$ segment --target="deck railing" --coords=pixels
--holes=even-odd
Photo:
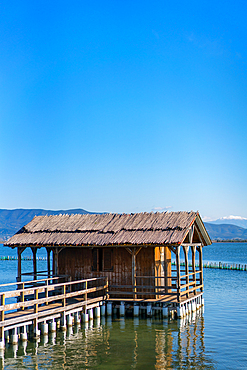
[[[18,316],[18,322],[25,322],[40,317],[46,317],[55,313],[59,313],[63,312],[67,309],[71,310],[97,301],[105,300],[107,295],[108,285],[107,278],[95,278],[66,282],[53,283],[57,279],[58,281],[61,277],[55,277],[40,280],[0,285],[0,289],[7,286],[18,285],[18,289],[0,292],[0,313],[1,319],[0,324],[0,328],[15,324],[16,318],[14,312],[22,311],[22,314]],[[7,300],[13,300],[14,298],[15,302],[6,303]],[[33,286],[27,287],[28,284]],[[8,313],[8,317],[4,316]],[[38,284],[36,287],[34,283]]]
[[[169,297],[171,299],[175,297],[179,303],[184,296],[188,297],[192,294],[196,295],[198,289],[202,289],[204,285],[199,282],[201,282],[200,278],[197,278],[197,273],[200,277],[201,269],[194,272],[190,270],[188,274],[184,274],[180,276],[180,281],[178,282],[177,276],[136,276],[135,280],[137,284],[131,285],[117,285],[111,284],[109,287],[109,297],[112,298],[120,298],[145,299],[159,299],[161,300]]]

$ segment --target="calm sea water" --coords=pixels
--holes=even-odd
[[[148,319],[116,318],[101,320],[101,324],[95,320],[91,326],[79,328],[74,327],[72,331],[65,334],[58,332],[54,339],[50,335],[47,344],[42,337],[40,342],[28,342],[26,349],[21,344],[17,347],[10,346],[5,349],[5,356],[1,366],[7,369],[145,369],[247,369],[247,271],[204,269],[204,285],[205,311],[186,321],[182,320],[163,320],[156,318]],[[216,243],[211,246],[204,248],[204,260],[215,262],[219,261],[223,262],[247,264],[247,243]],[[17,261],[0,261],[1,274],[0,283],[15,281],[17,266]],[[0,247],[0,255],[14,255],[15,251]],[[22,261],[22,267],[27,271],[31,271],[32,265],[31,261]],[[46,261],[38,261],[38,268],[46,269]],[[39,254],[45,256],[45,251],[40,250]],[[32,255],[27,249],[26,254]]]

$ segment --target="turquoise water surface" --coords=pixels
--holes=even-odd
[[[88,326],[75,327],[64,335],[62,332],[57,332],[56,337],[49,336],[47,344],[42,337],[40,342],[29,341],[26,348],[21,345],[17,347],[10,346],[6,348],[2,365],[6,369],[150,369],[247,369],[247,272],[215,269],[204,269],[204,285],[205,311],[185,320],[165,320],[158,318],[147,319],[143,318],[136,319],[130,318],[121,319],[116,317],[99,322],[95,321]],[[211,246],[204,248],[204,260],[247,264],[247,243],[216,243]],[[0,261],[1,273],[0,279],[1,283],[14,281],[17,268],[17,261]],[[32,261],[23,261],[22,266],[26,271],[30,271],[32,267]],[[0,255],[10,255],[11,250],[0,247]],[[39,269],[46,269],[46,261],[38,261]],[[27,255],[32,255],[26,250]]]

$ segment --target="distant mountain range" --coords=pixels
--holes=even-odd
[[[53,215],[62,214],[85,214],[96,213],[94,212],[89,212],[83,209],[58,210],[56,211],[40,209],[16,209],[12,210],[0,209],[0,240],[4,241],[13,235],[25,225],[31,221],[35,216]]]
[[[227,217],[224,217],[213,221],[209,221],[210,224],[218,224],[216,225],[223,224],[229,224],[241,227],[247,229],[247,218],[240,217],[236,216],[231,216]]]
[[[247,240],[247,229],[235,225],[229,224],[216,224],[204,222],[207,231],[210,236],[211,240]]]
[[[67,214],[91,214],[96,212],[89,212],[83,209],[79,209],[61,210],[56,211],[40,209],[16,209],[12,210],[0,209],[0,240],[5,241],[13,235],[25,225],[31,221],[34,216],[46,215]],[[212,240],[247,240],[247,224],[247,219],[239,218],[224,218],[209,222],[203,222]],[[241,227],[242,224],[246,227]]]

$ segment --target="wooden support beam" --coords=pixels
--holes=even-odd
[[[53,248],[53,274],[54,276],[58,276],[59,272],[58,259],[58,248]]]
[[[176,256],[176,248],[172,246],[169,245],[168,247]]]
[[[136,251],[135,253],[136,257],[137,255],[140,251],[142,248],[143,247],[139,247]]]
[[[181,246],[190,247],[194,246],[195,247],[199,247],[203,245],[200,243],[182,243]]]
[[[133,248],[132,253],[132,285],[134,286],[134,290],[133,288],[134,293],[133,298],[136,299],[136,293],[135,295],[136,291],[136,248]]]
[[[188,256],[188,247],[183,246],[185,247],[183,247],[185,259],[185,270],[186,280],[186,284],[189,284],[189,271]],[[187,297],[189,297],[189,295],[187,292]]]
[[[47,256],[47,265],[48,277],[49,279],[51,275],[50,262],[50,258],[51,248],[47,247],[46,246]]]
[[[37,280],[37,261],[36,256],[37,252],[37,248],[31,247],[31,248],[33,255],[33,272],[34,280]]]
[[[51,248],[51,249],[53,253],[53,276],[58,276],[59,274],[59,263],[58,256],[60,252],[65,248],[63,247],[59,247],[61,248],[55,247]]]
[[[18,249],[18,265],[17,280],[18,282],[21,281],[21,256],[22,252],[27,248],[25,247],[20,247],[16,248]]]
[[[189,230],[189,242],[191,245],[193,241],[194,229],[194,223]]]
[[[163,260],[164,266],[164,274],[165,278],[164,285],[166,286],[170,286],[172,285],[172,281],[171,276],[172,276],[171,267],[171,251],[168,247],[164,247],[164,262]],[[171,292],[171,289],[167,288],[165,290],[166,294],[167,293]]]
[[[200,273],[200,283],[201,287],[200,289],[202,293],[203,291],[203,260],[202,251],[202,247],[199,247],[199,268],[201,272]]]
[[[198,236],[200,241],[202,245],[206,245],[205,244],[202,239],[200,233],[200,232],[196,224],[194,226],[196,231],[197,231]]]
[[[134,287],[133,291],[134,293],[133,297],[136,299],[136,293],[135,295],[136,290],[135,285],[136,287],[136,257],[138,253],[139,253],[142,248],[143,247],[136,248],[138,247],[129,248],[131,247],[125,247],[126,250],[131,254],[132,260],[132,284]]]
[[[17,281],[20,282],[21,280],[21,249],[22,248],[18,247],[18,266]]]
[[[178,246],[176,250],[176,260],[177,276],[177,299],[179,303],[180,301],[180,246]]]
[[[194,283],[194,287],[196,287],[196,273],[195,275],[196,267],[195,260],[196,246],[191,245],[193,246],[191,246],[192,258],[192,272],[194,273],[193,278]],[[195,289],[194,294],[196,294],[196,290]]]

